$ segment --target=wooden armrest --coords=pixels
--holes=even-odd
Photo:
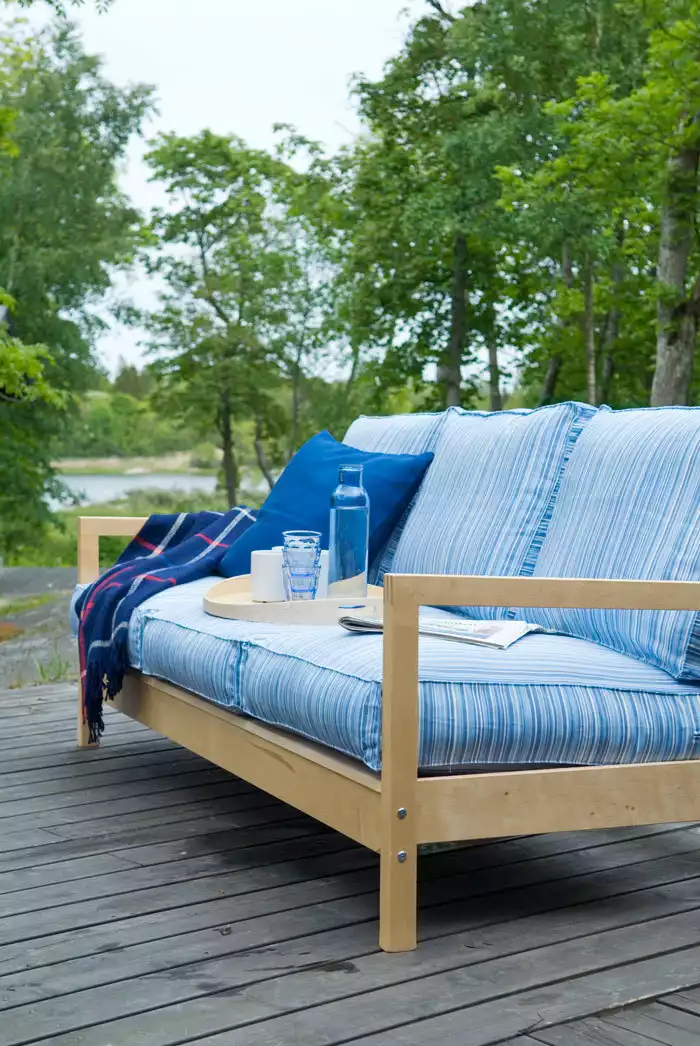
[[[387,574],[384,578],[384,603],[414,613],[423,605],[503,606],[615,609],[700,610],[700,582],[601,579],[511,577],[451,575]]]
[[[390,843],[392,850],[405,850],[408,838],[402,828],[403,821],[396,819],[396,811],[415,808],[418,756],[418,614],[419,606],[493,606],[679,610],[700,611],[700,582],[649,581],[597,579],[387,574],[384,578],[384,617],[382,715],[382,791],[389,815],[394,817]]]
[[[83,516],[78,518],[78,555],[77,553],[78,583],[88,583],[99,577],[99,536],[115,536],[134,537],[146,522],[148,517],[89,517]]]

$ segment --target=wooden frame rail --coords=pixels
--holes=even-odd
[[[131,537],[135,536],[147,520],[147,517],[78,517],[78,554],[77,563],[79,584],[89,583],[99,577],[99,540],[101,536],[116,536]]]
[[[700,761],[618,765],[432,777],[418,777],[419,706],[418,701],[418,615],[421,605],[522,606],[681,610],[700,610],[700,582],[480,577],[429,575],[386,575],[384,581],[384,639],[382,757],[381,777],[327,748],[231,713],[163,681],[130,673],[115,704],[126,714],[380,853],[380,946],[387,951],[403,951],[416,947],[417,855],[420,843],[700,819]],[[79,520],[79,578],[85,582],[98,576],[99,535],[133,535],[145,520],[91,517]],[[79,711],[78,744],[88,743]]]
[[[103,536],[120,536],[133,538],[147,521],[147,517],[93,517],[78,517],[77,554],[77,579],[79,584],[87,584],[97,579],[100,573],[99,556],[99,539]],[[86,747],[89,743],[89,733],[83,710],[82,685],[79,681],[77,721],[77,742],[79,747]]]

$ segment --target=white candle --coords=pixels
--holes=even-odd
[[[252,599],[256,602],[281,602],[285,601],[282,567],[282,549],[277,549],[253,551],[251,555],[251,581]]]

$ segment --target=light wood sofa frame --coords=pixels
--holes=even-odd
[[[417,852],[418,844],[700,819],[700,760],[430,777],[418,777],[418,612],[421,605],[475,605],[700,610],[700,583],[414,575],[387,575],[384,580],[384,615],[382,769],[380,776],[334,751],[225,710],[178,687],[136,672],[129,673],[115,703],[118,710],[380,854],[379,944],[385,951],[405,951],[416,947],[417,899]],[[78,577],[81,582],[93,581],[99,574],[99,536],[133,536],[145,521],[141,518],[84,517],[79,520]],[[88,738],[79,701],[78,745],[87,746]]]

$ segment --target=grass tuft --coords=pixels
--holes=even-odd
[[[76,673],[70,659],[61,653],[58,648],[56,643],[54,643],[51,655],[47,661],[43,662],[36,661],[37,670],[41,684],[52,683],[71,680],[76,678]]]
[[[0,599],[0,613],[4,617],[12,617],[37,608],[55,601],[59,597],[59,593],[53,592],[49,592],[41,594],[19,597],[9,601]]]

